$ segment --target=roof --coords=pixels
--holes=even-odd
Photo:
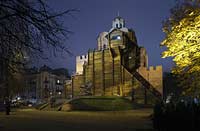
[[[45,65],[41,67],[39,71],[41,72],[42,71],[48,71],[49,72],[53,70],[49,67]]]
[[[120,20],[124,20],[122,17],[118,16],[114,18],[114,20],[119,19]]]

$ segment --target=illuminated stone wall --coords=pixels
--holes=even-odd
[[[123,65],[121,65],[120,49],[118,48],[114,48],[114,51],[111,52],[110,48],[105,50],[99,51],[92,51],[88,52],[88,61],[87,65],[85,65],[83,78],[83,84],[86,83],[91,82],[93,85],[93,95],[118,95],[125,96],[129,95],[132,87],[132,75],[125,69]],[[80,75],[76,78],[74,82],[76,87],[81,86],[80,83],[81,79],[78,83],[76,80],[80,79]],[[114,52],[115,56],[116,57],[111,57],[113,56],[113,52]]]
[[[76,74],[80,74],[78,75],[83,74],[83,66],[86,61],[87,63],[88,57],[87,55],[82,55],[80,56],[76,56]]]
[[[155,66],[157,67],[150,66],[149,69],[145,67],[140,67],[138,70],[138,71],[146,80],[150,82],[150,84],[152,84],[154,88],[156,88],[162,95],[163,93],[163,78],[162,80],[163,76],[163,73],[162,66]]]
[[[79,96],[81,92],[80,91],[82,90],[80,89],[83,84],[84,86],[84,79],[83,75],[75,75],[77,76],[72,76],[72,97]]]

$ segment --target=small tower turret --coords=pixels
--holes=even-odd
[[[115,18],[114,19],[112,23],[112,28],[116,28],[120,29],[125,27],[125,20],[119,16]]]

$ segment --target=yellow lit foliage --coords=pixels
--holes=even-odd
[[[176,63],[176,67],[173,71],[176,73],[185,72],[189,72],[191,73],[196,71],[200,71],[200,9],[196,9],[190,13],[183,18],[176,24],[173,25],[170,32],[164,31],[166,34],[166,38],[162,41],[161,46],[165,46],[166,50],[162,53],[162,57],[164,58],[169,57],[173,57],[173,61]]]

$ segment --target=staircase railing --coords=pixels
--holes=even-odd
[[[147,81],[142,75],[141,76],[139,72],[135,71],[132,73],[133,75],[144,87],[145,88],[151,92],[154,96],[160,100],[162,100],[162,96],[161,93],[150,84],[149,81]]]

